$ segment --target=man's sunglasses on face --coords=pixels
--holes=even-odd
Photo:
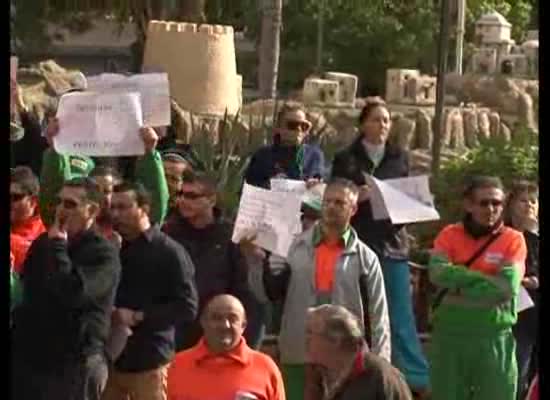
[[[182,190],[177,193],[178,197],[182,197],[190,200],[194,200],[207,196],[207,194],[205,193],[199,193],[188,191],[184,191]]]
[[[306,121],[287,120],[285,124],[286,128],[290,130],[296,130],[300,129],[300,130],[305,132],[306,131],[310,128],[310,124]]]

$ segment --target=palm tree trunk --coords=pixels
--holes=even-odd
[[[261,0],[261,32],[259,50],[259,60],[258,83],[261,98],[276,98],[280,48],[280,36],[282,25],[282,0]]]

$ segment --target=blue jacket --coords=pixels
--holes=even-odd
[[[322,178],[324,175],[324,157],[323,153],[319,147],[315,145],[305,144],[301,171],[290,163],[289,166],[289,159],[295,157],[295,151],[286,147],[276,145],[265,146],[259,149],[252,157],[249,165],[245,174],[245,182],[252,185],[269,189],[270,187],[270,179],[277,175],[284,174],[286,178],[291,179],[302,180],[312,178]]]

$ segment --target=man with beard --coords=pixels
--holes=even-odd
[[[431,377],[434,399],[459,400],[475,400],[488,399],[511,400],[516,399],[517,379],[517,366],[515,354],[515,342],[512,329],[517,320],[517,303],[527,252],[523,234],[503,225],[503,205],[505,197],[501,182],[497,177],[472,177],[464,192],[464,203],[465,217],[462,222],[445,227],[436,238],[429,266],[430,281],[441,290],[434,305],[433,330],[430,346],[431,360]]]
[[[190,349],[177,354],[168,371],[168,400],[184,399],[189,400],[218,399],[252,400],[256,399],[275,400],[284,400],[285,396],[282,378],[279,370],[274,362],[269,356],[249,348],[242,336],[246,326],[246,317],[244,308],[237,298],[230,295],[220,295],[210,299],[201,316],[201,323],[204,336],[197,345]]]

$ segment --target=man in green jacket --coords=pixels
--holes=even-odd
[[[430,281],[441,290],[434,305],[432,338],[430,343],[431,363],[432,400],[483,400],[487,399],[516,400],[517,370],[515,354],[515,341],[511,329],[517,320],[518,296],[523,275],[526,255],[526,245],[522,234],[503,225],[502,217],[504,194],[500,179],[492,177],[473,177],[464,192],[465,216],[461,222],[446,226],[436,238],[429,265]]]
[[[52,145],[52,138],[59,133],[59,121],[53,117],[49,122],[46,134],[51,147],[44,153],[42,169],[40,179],[42,189],[39,196],[39,203],[41,215],[45,225],[49,226],[53,223],[55,210],[55,199],[64,182],[77,177],[88,176],[95,166],[94,162],[90,157],[74,154],[69,155],[56,152]],[[151,127],[143,127],[140,132],[145,146],[145,154],[137,159],[135,170],[135,179],[142,184],[152,196],[151,222],[162,224],[167,213],[169,194],[160,153],[156,149],[159,138],[157,133]]]

